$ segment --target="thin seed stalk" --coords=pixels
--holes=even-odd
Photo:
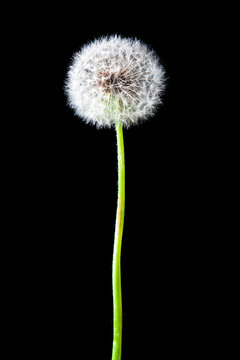
[[[123,130],[121,124],[116,123],[116,127],[117,143],[118,167],[118,191],[117,210],[115,228],[114,246],[113,257],[112,277],[113,295],[113,339],[112,356],[112,360],[121,360],[122,342],[122,302],[121,279],[121,253],[122,239],[124,219],[125,203],[125,166],[124,151]]]

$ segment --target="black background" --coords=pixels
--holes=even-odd
[[[114,129],[97,129],[76,117],[68,107],[63,87],[71,56],[87,42],[104,35],[118,34],[123,36],[139,38],[155,50],[159,56],[167,74],[167,86],[162,106],[153,118],[140,125],[124,131],[126,163],[126,207],[122,254],[123,326],[123,347],[122,360],[145,359],[171,359],[177,355],[191,359],[205,354],[209,345],[214,342],[212,331],[216,308],[211,296],[217,281],[211,262],[216,250],[210,240],[212,233],[208,225],[214,221],[212,211],[215,188],[210,176],[214,166],[215,153],[210,144],[213,134],[203,105],[201,80],[204,75],[202,52],[202,35],[208,16],[208,9],[179,5],[135,4],[113,2],[80,6],[75,4],[58,5],[54,8],[35,6],[28,18],[23,37],[27,37],[29,55],[22,53],[24,63],[28,70],[23,116],[19,125],[19,151],[15,155],[15,174],[19,181],[13,188],[16,220],[14,229],[22,240],[12,246],[11,256],[16,260],[12,286],[14,294],[12,310],[14,314],[14,330],[21,340],[16,345],[20,353],[33,358],[40,356],[92,359],[110,359],[112,343],[112,294],[111,273],[114,227],[117,195],[116,139]]]

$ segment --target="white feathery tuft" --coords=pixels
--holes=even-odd
[[[116,35],[98,39],[86,45],[78,52],[74,55],[72,63],[70,66],[65,84],[65,90],[69,101],[69,105],[74,109],[75,113],[88,123],[94,124],[98,127],[110,127],[118,122],[127,127],[140,121],[146,119],[154,114],[159,104],[161,104],[161,96],[165,86],[165,71],[154,51],[150,49],[144,44],[137,39],[125,38]]]

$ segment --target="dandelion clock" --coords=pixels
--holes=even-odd
[[[110,127],[116,128],[118,163],[118,194],[114,244],[112,274],[113,298],[113,337],[112,360],[120,360],[122,344],[122,306],[121,283],[121,251],[125,205],[125,171],[123,129],[139,123],[153,116],[161,102],[161,96],[164,89],[165,72],[155,52],[139,40],[117,36],[103,37],[84,46],[74,56],[68,72],[65,84],[65,89],[69,105],[80,118],[87,123],[95,124],[97,128]]]

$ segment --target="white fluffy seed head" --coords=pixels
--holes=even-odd
[[[72,63],[70,66],[65,84],[66,93],[68,97],[69,105],[74,109],[75,113],[88,123],[92,123],[99,127],[110,127],[118,122],[127,127],[140,121],[146,119],[154,114],[158,105],[161,104],[161,97],[164,87],[165,72],[155,53],[144,44],[138,40],[129,38],[125,38],[115,35],[116,36],[103,37],[86,45],[78,52],[74,55]]]

